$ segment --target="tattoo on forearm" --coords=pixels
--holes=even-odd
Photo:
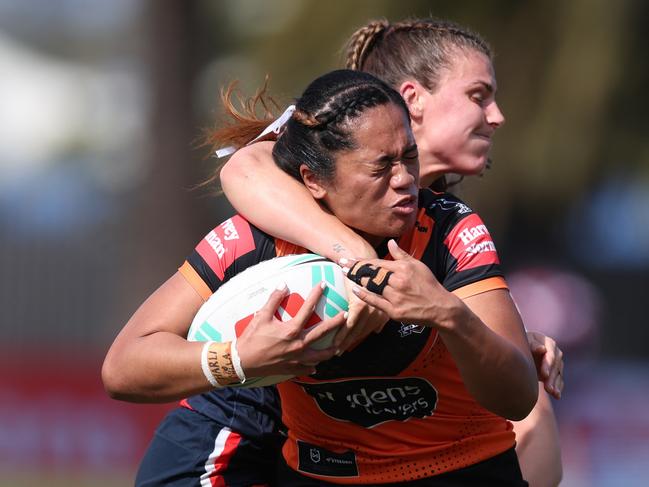
[[[338,254],[340,254],[346,252],[346,250],[341,244],[337,243],[333,245],[333,250]]]

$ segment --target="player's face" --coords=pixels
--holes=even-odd
[[[432,93],[426,91],[422,97],[422,118],[416,121],[413,118],[413,131],[419,147],[422,185],[428,185],[437,177],[443,173],[450,172],[466,175],[480,174],[485,169],[495,130],[504,123],[504,117],[495,101],[496,85],[495,73],[491,61],[484,54],[472,50],[468,52],[458,50],[450,67],[443,70],[436,91]]]
[[[325,193],[322,199],[342,222],[358,231],[371,243],[379,243],[386,237],[398,237],[413,226],[416,220],[418,193],[418,156],[417,147],[404,110],[393,103],[368,109],[359,119],[354,121],[355,149],[339,153],[336,159],[335,175],[332,181],[324,185]]]

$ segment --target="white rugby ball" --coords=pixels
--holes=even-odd
[[[282,283],[286,283],[289,293],[277,310],[276,317],[284,322],[293,318],[313,288],[323,281],[327,284],[326,288],[305,328],[316,326],[324,320],[348,309],[348,302],[344,282],[345,277],[338,265],[319,255],[313,254],[293,254],[268,260],[255,265],[236,275],[220,287],[201,307],[195,316],[189,329],[187,339],[191,341],[207,341],[228,342],[239,336],[252,319],[255,313],[265,305],[271,293]],[[234,384],[228,387],[257,387],[275,384],[292,378],[292,376],[270,376],[252,378],[248,377],[244,384]],[[314,348],[325,348],[331,345],[335,332],[331,332],[323,337],[314,344]]]

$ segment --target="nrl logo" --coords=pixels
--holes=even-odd
[[[420,325],[409,323],[405,323],[401,322],[401,326],[399,330],[400,337],[403,338],[412,334],[412,333],[416,333],[420,334],[424,331],[425,327],[424,325]]]
[[[321,459],[320,452],[320,451],[315,448],[311,448],[310,451],[310,456],[311,460],[315,463],[319,463]]]

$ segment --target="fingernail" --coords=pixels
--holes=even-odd
[[[343,257],[339,259],[338,264],[342,266],[346,265],[349,261],[348,259]]]
[[[353,286],[352,288],[352,292],[355,294],[359,294],[360,292],[360,288],[357,286]]]
[[[326,282],[324,281],[323,280],[320,284],[321,289],[323,289],[324,290],[327,286]]]
[[[349,268],[344,266],[343,266],[341,270],[342,270],[343,274],[345,274],[345,275],[349,272]]]
[[[277,284],[276,290],[281,291],[283,291],[287,289],[287,285],[285,282],[281,282]]]
[[[346,321],[349,315],[349,313],[348,312],[344,312],[343,316]]]
[[[337,356],[338,356],[342,355],[343,351],[340,349],[336,349],[335,354]]]

